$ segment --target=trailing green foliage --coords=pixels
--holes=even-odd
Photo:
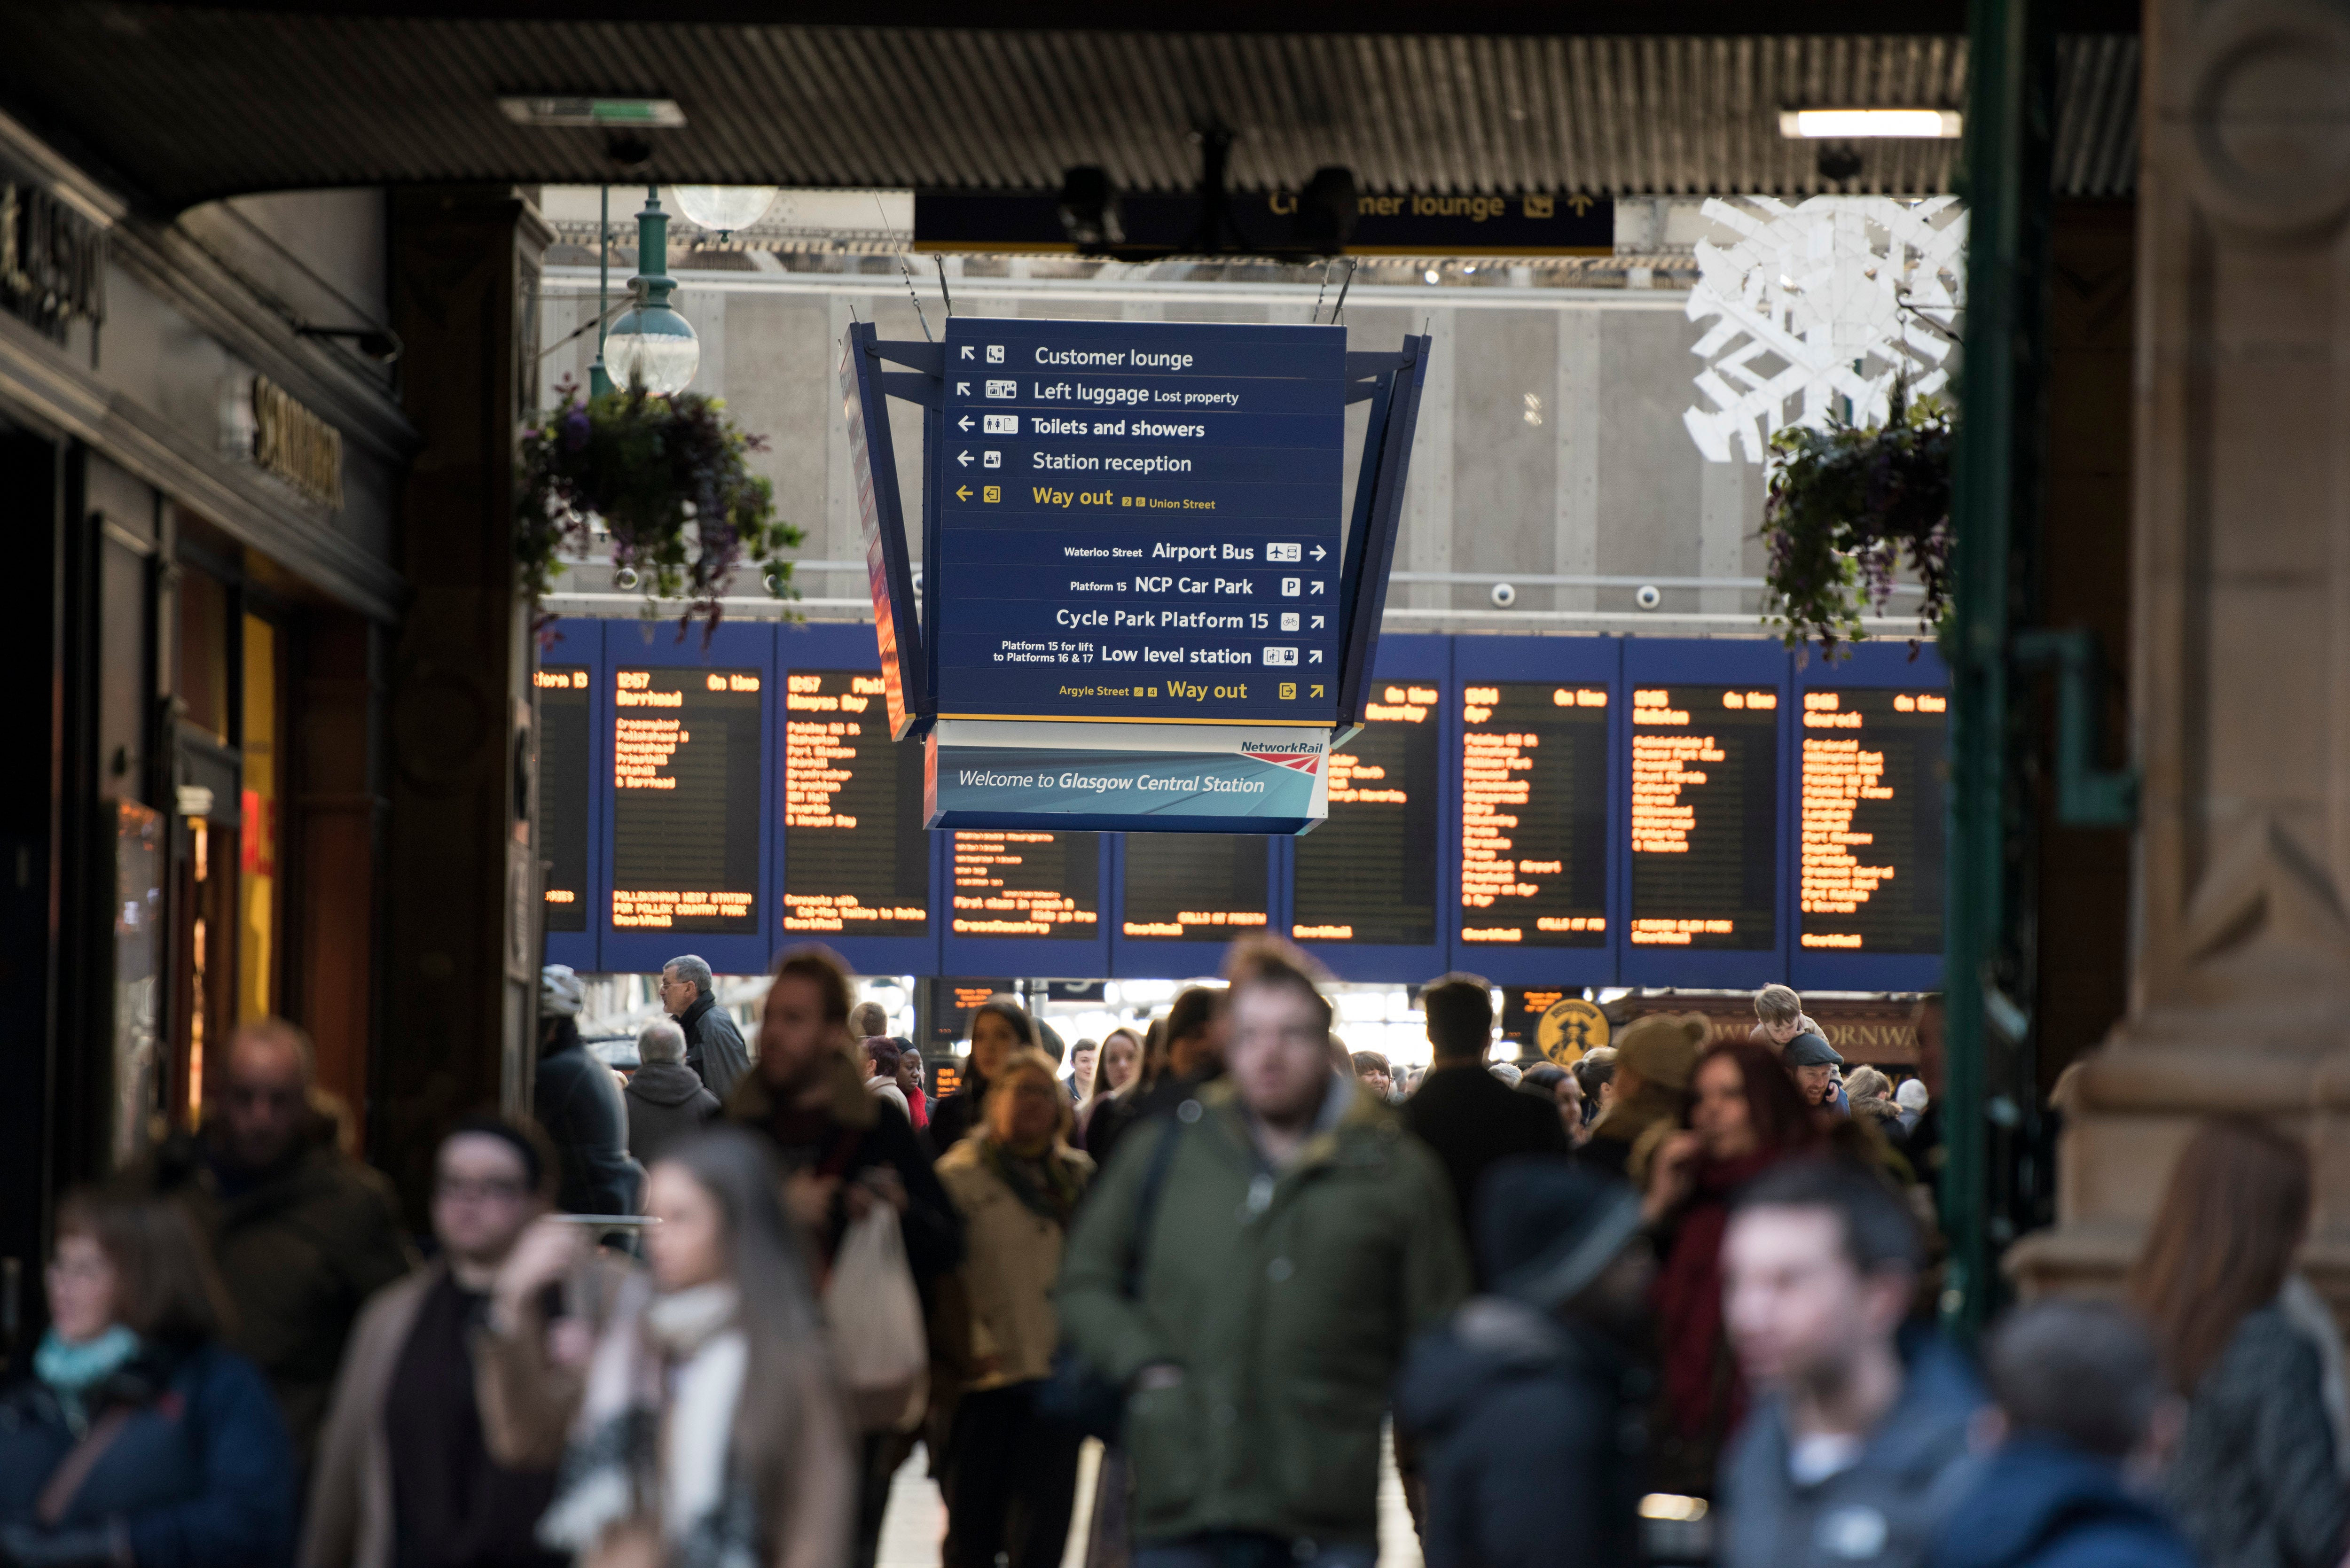
[[[609,533],[612,566],[638,573],[649,619],[664,601],[686,600],[680,634],[698,617],[705,621],[705,640],[723,617],[720,600],[741,562],[753,561],[768,592],[780,599],[798,597],[784,552],[803,543],[804,530],[775,516],[772,484],[747,468],[746,454],[764,450],[764,438],[744,434],[723,412],[723,400],[689,393],[657,398],[636,384],[589,400],[567,381],[557,388],[558,404],[542,421],[523,431],[518,457],[515,550],[541,629],[555,618],[539,607],[563,568],[561,551],[585,554],[598,523]]]
[[[1898,568],[1906,561],[1925,589],[1911,649],[1938,635],[1950,612],[1951,461],[1954,435],[1950,405],[1932,397],[1909,402],[1897,387],[1886,425],[1860,430],[1838,421],[1825,431],[1794,426],[1773,436],[1771,482],[1762,535],[1769,548],[1765,618],[1793,649],[1817,641],[1833,659],[1839,643],[1864,640],[1863,614],[1883,612]]]

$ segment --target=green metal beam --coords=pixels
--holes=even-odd
[[[2011,627],[2032,617],[2030,586],[2043,484],[2054,47],[2051,0],[1973,0],[1970,27],[1965,194],[1970,224],[1959,439],[1954,467],[1955,624],[1947,654],[1953,677],[1946,971],[1943,1216],[1952,1250],[1942,1313],[1949,1326],[1968,1334],[1985,1322],[1997,1298],[1993,1245],[2004,1238],[2006,1182],[1994,1166],[1991,1114],[2013,1126],[2020,1095],[2030,1096],[2030,1030],[2014,1023],[2030,1017],[2029,966],[2014,907],[2028,834],[2014,784],[2015,762],[2029,741],[2010,701]]]

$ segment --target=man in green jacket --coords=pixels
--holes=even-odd
[[[1065,1332],[1092,1365],[1128,1390],[1124,1438],[1136,1481],[1136,1568],[1370,1568],[1376,1558],[1380,1428],[1394,1376],[1412,1336],[1444,1319],[1469,1291],[1468,1262],[1442,1167],[1333,1057],[1330,1007],[1295,950],[1263,940],[1235,949],[1228,1005],[1228,1076],[1126,1140],[1076,1218],[1058,1295]],[[1164,1161],[1150,1214],[1141,1212],[1163,1147]],[[1138,1233],[1142,1239],[1133,1295],[1126,1288]]]

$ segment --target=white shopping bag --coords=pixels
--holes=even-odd
[[[906,1256],[898,1215],[888,1204],[876,1202],[862,1220],[851,1220],[837,1253],[822,1301],[837,1364],[860,1429],[869,1432],[910,1430],[922,1417],[927,1401],[927,1346],[923,1312]]]

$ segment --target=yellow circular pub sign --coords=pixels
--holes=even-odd
[[[1578,997],[1568,997],[1553,1003],[1541,1016],[1536,1026],[1536,1044],[1545,1058],[1562,1066],[1570,1066],[1589,1051],[1607,1044],[1611,1033],[1608,1020],[1596,1004]]]

